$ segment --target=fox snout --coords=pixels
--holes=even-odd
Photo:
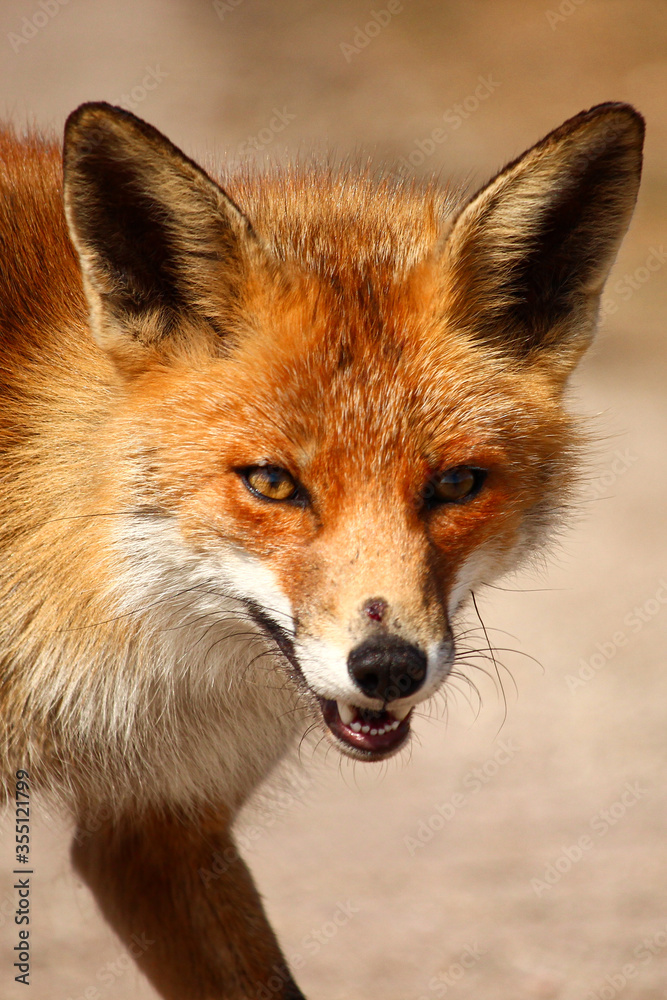
[[[413,567],[415,585],[409,599],[402,589],[401,572],[393,573],[393,585],[384,589],[385,597],[354,601],[351,594],[334,608],[311,607],[297,632],[295,650],[303,678],[319,703],[325,723],[336,738],[340,749],[354,756],[380,758],[398,750],[409,736],[411,712],[415,706],[434,694],[448,675],[454,658],[454,644],[442,602],[419,589],[417,582],[422,575],[420,564]],[[353,583],[347,586],[359,593]]]
[[[408,513],[397,504],[392,516],[378,505],[374,517],[352,526],[346,518],[316,555],[305,572],[304,586],[292,597],[296,622],[296,653],[305,680],[316,695],[375,711],[394,703],[411,706],[431,696],[449,673],[453,650],[445,596],[434,571],[426,532],[408,523]]]
[[[318,695],[323,717],[341,750],[354,756],[378,759],[397,751],[409,737],[411,712],[415,705],[432,694],[446,676],[452,663],[453,645],[448,639],[431,644],[428,652],[417,643],[385,630],[379,631],[352,647],[344,661],[347,671],[347,690],[344,696],[329,697]]]

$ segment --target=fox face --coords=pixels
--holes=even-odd
[[[123,582],[129,609],[175,593],[191,621],[212,606],[248,624],[283,673],[293,701],[306,709],[341,751],[358,759],[379,760],[399,750],[409,737],[411,710],[438,690],[457,661],[456,615],[471,593],[531,555],[558,527],[575,481],[580,432],[562,403],[567,378],[591,340],[601,291],[634,206],[641,165],[642,119],[626,105],[604,104],[563,124],[462,205],[436,190],[416,191],[365,177],[304,170],[214,181],[151,127],[121,109],[86,104],[68,119],[65,149],[65,202],[70,235],[79,256],[93,335],[114,368],[117,389],[108,431],[107,489],[125,500],[113,543],[126,568]]]

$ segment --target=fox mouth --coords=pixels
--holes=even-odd
[[[373,710],[318,697],[324,721],[335,740],[336,744],[341,751],[354,758],[368,760],[380,760],[392,755],[401,748],[409,736],[411,709]]]
[[[294,678],[299,686],[305,685],[316,698],[321,710],[323,720],[335,745],[339,751],[358,760],[375,761],[386,759],[401,749],[409,738],[412,707],[377,710],[363,708],[341,701],[327,699],[315,693],[307,683],[297,658],[291,637],[254,602],[246,598],[244,603],[261,629],[273,639],[294,672]]]

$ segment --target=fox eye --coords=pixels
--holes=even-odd
[[[458,466],[447,470],[430,481],[424,495],[427,506],[433,507],[446,503],[460,503],[474,496],[481,488],[486,477],[486,470],[467,466]]]
[[[252,466],[239,471],[246,485],[252,493],[264,499],[274,501],[294,501],[300,498],[300,490],[292,475],[286,470],[276,466]]]

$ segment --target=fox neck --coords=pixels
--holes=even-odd
[[[220,594],[220,577],[208,572],[200,560],[189,566],[183,561],[172,524],[153,524],[149,532],[113,519],[112,535],[132,538],[132,555],[94,606],[90,590],[82,586],[79,603],[70,605],[68,629],[53,630],[39,614],[33,624],[34,641],[27,653],[32,663],[13,663],[4,692],[5,718],[23,717],[26,738],[13,742],[11,767],[29,767],[37,785],[54,786],[64,805],[90,809],[104,802],[117,812],[169,803],[185,808],[204,802],[223,802],[234,812],[282,759],[305,727],[296,691],[287,674],[275,670],[277,651],[260,632],[234,594]],[[26,669],[30,684],[13,682]],[[160,568],[155,564],[155,550],[163,553]],[[165,553],[174,555],[170,566]]]

